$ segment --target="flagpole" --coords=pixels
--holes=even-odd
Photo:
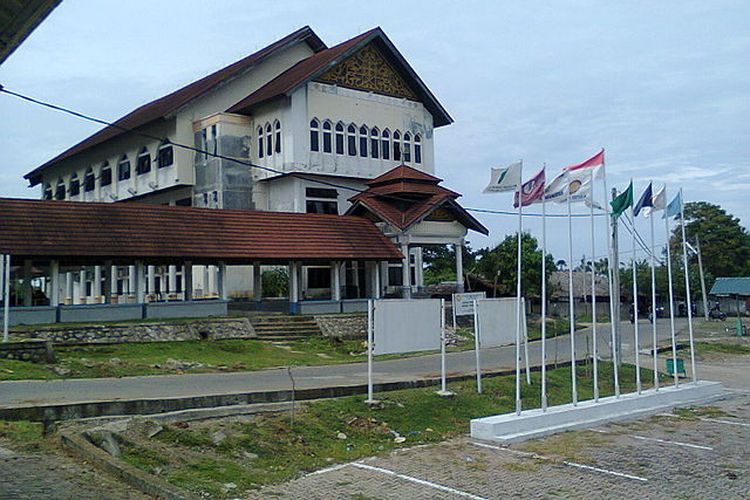
[[[641,394],[642,388],[641,382],[640,367],[639,339],[638,308],[637,279],[636,252],[636,238],[635,215],[634,206],[631,202],[632,236],[632,268],[633,290],[633,308],[634,330],[635,372],[636,370],[636,388],[637,394]],[[633,189],[633,182],[631,178],[630,189]]]
[[[519,179],[517,191],[518,195],[518,230],[517,253],[517,280],[516,315],[516,388],[516,414],[520,415],[522,410],[520,372],[520,353],[521,331],[521,273],[522,267],[521,263],[522,253],[521,247],[522,241],[522,209],[523,205],[522,192],[523,168],[523,160],[520,161]]]
[[[572,232],[571,196],[570,189],[570,174],[568,171],[567,176],[567,202],[568,232],[569,240],[568,244],[569,266],[569,327],[571,354],[571,393],[573,406],[577,406],[578,399],[577,395],[576,374],[575,337],[575,320],[574,303],[573,280],[573,255]]]
[[[651,254],[651,278],[652,300],[652,335],[654,390],[659,391],[658,359],[657,354],[657,347],[658,343],[657,334],[656,287],[655,268],[655,249],[654,222],[655,208],[653,205],[653,191],[652,194],[652,204],[651,211],[648,215],[650,220]],[[653,190],[653,185],[651,180],[651,185]]]
[[[670,244],[670,228],[668,211],[668,207],[665,207],[664,220],[665,218],[666,243],[668,279],[669,297],[670,323],[671,335],[671,342],[673,362],[673,368],[674,382],[675,388],[679,386],[677,366],[677,357],[674,314],[674,302],[672,280],[672,270]],[[668,199],[666,187],[665,185],[665,199]]]
[[[592,314],[593,329],[592,334],[593,362],[593,393],[594,401],[598,403],[599,397],[598,368],[597,328],[596,295],[596,279],[595,258],[596,254],[595,243],[594,204],[595,197],[594,194],[594,169],[591,167],[590,172],[591,193],[590,214],[591,238],[591,280]]]
[[[541,358],[542,362],[541,367],[541,403],[542,411],[546,413],[547,407],[546,376],[546,281],[546,190],[546,163],[543,168],[545,185],[542,191],[542,277],[541,290],[542,294],[541,313]]]
[[[616,398],[620,397],[620,390],[617,357],[615,322],[619,322],[619,318],[615,318],[615,308],[614,303],[615,297],[613,287],[612,252],[612,234],[609,197],[608,184],[607,186],[605,161],[604,158],[602,163],[603,169],[603,173],[605,222],[607,241],[607,258],[608,286],[610,313],[611,347],[613,367],[614,389]]]
[[[687,308],[691,364],[693,382],[697,384],[697,378],[695,358],[694,343],[692,319],[692,307],[688,269],[687,249],[684,212],[684,202],[682,194],[682,189],[681,187],[679,192],[680,200],[680,214],[682,231],[683,249],[683,260],[685,279],[686,300]]]

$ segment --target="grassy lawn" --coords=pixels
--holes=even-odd
[[[695,345],[696,354],[703,356],[709,356],[713,354],[724,355],[750,355],[750,345],[744,344],[725,342],[696,342]]]
[[[289,412],[168,425],[152,438],[132,433],[122,436],[123,459],[135,466],[160,476],[178,486],[199,494],[219,498],[241,496],[242,491],[288,480],[300,474],[336,464],[383,453],[396,448],[437,442],[468,433],[470,419],[514,410],[514,377],[485,378],[483,395],[476,394],[474,382],[458,382],[449,385],[456,396],[449,399],[439,398],[432,388],[405,390],[378,394],[383,404],[371,409],[363,403],[363,395],[311,402],[297,407],[294,423]],[[549,404],[560,404],[570,401],[570,367],[548,371]],[[524,409],[539,406],[539,373],[534,373],[532,386],[523,385]],[[592,382],[586,377],[587,367],[578,367],[579,399],[592,398]],[[613,393],[610,363],[600,363],[601,395]],[[626,364],[621,375],[623,391],[634,390],[634,369]],[[642,370],[644,382],[650,379],[649,370]],[[226,483],[233,483],[237,488],[226,489]]]

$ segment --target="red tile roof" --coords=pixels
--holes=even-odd
[[[399,260],[403,257],[397,247],[371,222],[363,217],[349,216],[175,207],[131,203],[127,204],[89,203],[0,198],[0,253],[29,258],[43,257],[79,261],[89,258],[124,260],[132,259],[214,261],[223,260],[229,263],[278,262],[293,260],[321,261],[340,260]]]
[[[309,26],[306,26],[240,60],[165,96],[141,106],[115,122],[116,127],[108,126],[100,130],[84,140],[28,173],[24,176],[33,186],[41,182],[41,171],[54,164],[101,143],[123,134],[127,130],[137,128],[164,117],[229,78],[261,62],[278,51],[297,43],[305,42],[316,52],[327,49],[325,45]]]

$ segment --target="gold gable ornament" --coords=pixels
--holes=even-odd
[[[390,96],[417,100],[417,96],[399,74],[388,62],[379,50],[373,44],[369,44],[319,77],[318,81],[355,89],[367,91]]]

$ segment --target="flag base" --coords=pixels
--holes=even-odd
[[[455,393],[451,391],[445,390],[440,390],[435,393],[441,397],[444,397],[449,398],[455,396]]]

